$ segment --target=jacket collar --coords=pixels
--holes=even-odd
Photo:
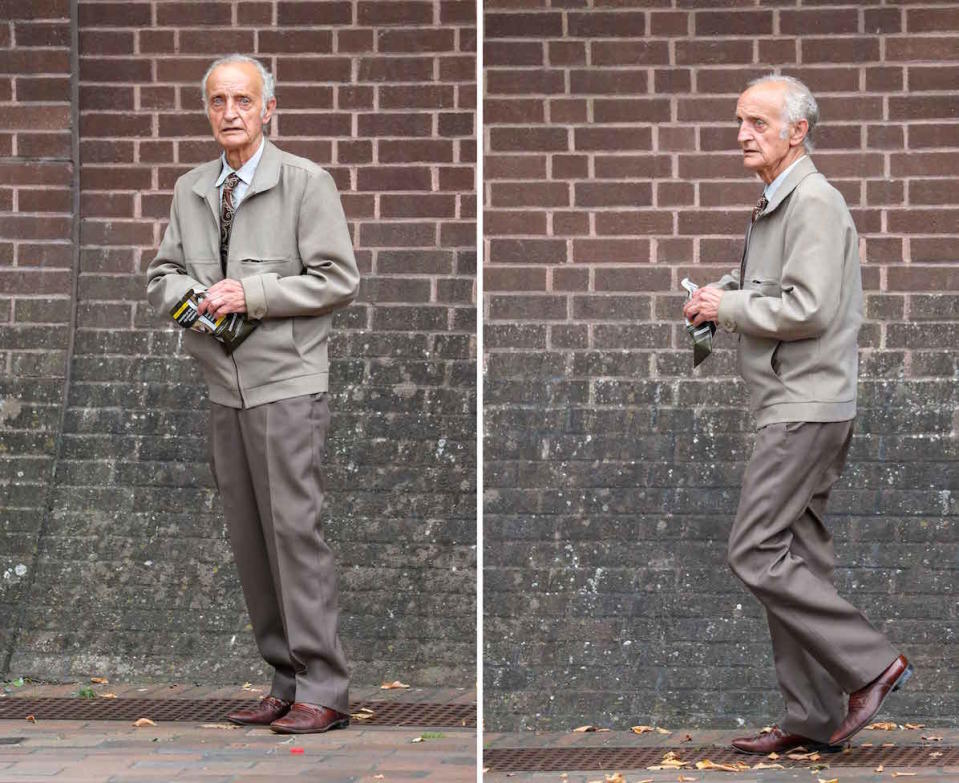
[[[795,165],[777,189],[761,215],[766,216],[776,209],[779,205],[798,185],[805,177],[817,172],[816,167],[807,153]]]
[[[263,192],[272,188],[278,184],[280,172],[282,152],[267,138],[264,145],[262,156],[254,174],[252,182],[243,200],[245,200],[254,194]],[[192,191],[206,200],[215,217],[219,222],[219,194],[216,183],[221,171],[221,160],[219,159],[204,165],[192,187]]]

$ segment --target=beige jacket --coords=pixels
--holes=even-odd
[[[328,173],[308,160],[283,152],[267,140],[249,189],[237,208],[231,233],[226,276],[242,282],[249,316],[263,322],[230,357],[213,337],[190,330],[182,331],[184,349],[199,361],[212,401],[230,407],[250,407],[286,398],[327,391],[329,367],[327,345],[333,311],[349,304],[356,295],[359,277],[348,228],[334,182]],[[219,194],[215,184],[222,167],[219,158],[187,172],[175,183],[170,222],[158,251],[147,271],[147,295],[151,304],[163,317],[188,290],[199,284],[205,288],[222,279],[219,253]]]
[[[811,159],[805,157],[795,165],[748,233],[741,268],[714,284],[727,289],[720,302],[718,321],[721,327],[739,333],[739,369],[750,391],[752,409],[758,428],[776,422],[807,421],[823,422],[850,420],[856,413],[858,358],[857,337],[862,318],[862,293],[857,232],[842,195],[817,171]]]

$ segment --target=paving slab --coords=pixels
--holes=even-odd
[[[476,729],[372,726],[356,722],[348,729],[317,735],[284,736],[259,727],[234,727],[230,724],[169,721],[137,729],[127,721],[40,720],[35,723],[23,720],[0,720],[0,783],[51,781],[58,783],[172,783],[263,783],[267,781],[307,781],[327,783],[388,783],[392,781],[423,781],[427,783],[474,783],[477,774]],[[3,698],[70,697],[82,687],[92,687],[96,693],[115,693],[119,698],[188,699],[250,699],[269,692],[264,683],[230,687],[172,683],[150,684],[80,683],[26,683],[19,687],[8,684]],[[469,704],[475,701],[475,691],[461,688],[414,688],[388,691],[373,687],[351,690],[352,701],[389,701]]]

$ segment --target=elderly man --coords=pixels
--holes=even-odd
[[[913,667],[855,607],[839,596],[832,582],[835,563],[832,539],[824,520],[827,498],[843,467],[853,433],[857,386],[857,335],[862,318],[862,296],[857,233],[843,197],[817,170],[809,156],[811,132],[818,118],[818,107],[807,86],[789,77],[769,76],[754,81],[738,100],[736,114],[744,166],[762,179],[766,187],[753,212],[740,268],[712,285],[696,290],[683,309],[695,326],[711,321],[738,335],[740,371],[748,387],[758,432],[745,473],[738,511],[729,537],[728,565],[764,605],[772,640],[777,677],[785,702],[785,718],[769,732],[732,741],[737,750],[760,755],[799,747],[832,751],[866,725],[877,712],[886,696],[909,679]],[[849,694],[848,711],[844,716],[843,692]]]
[[[263,128],[275,110],[273,78],[258,61],[238,54],[214,61],[202,81],[205,108],[222,156],[185,173],[175,184],[169,225],[147,273],[149,302],[164,316],[182,312],[192,296],[195,317],[221,328],[224,322],[243,323],[244,340],[229,345],[207,330],[192,328],[183,332],[183,348],[198,361],[209,390],[211,466],[223,504],[233,552],[259,651],[275,671],[270,694],[254,708],[231,713],[227,718],[241,724],[267,725],[281,733],[319,732],[348,726],[348,668],[338,635],[337,591],[332,554],[320,531],[322,453],[329,422],[327,344],[333,312],[352,302],[360,279],[345,218],[332,177],[313,163],[280,150],[263,137]]]

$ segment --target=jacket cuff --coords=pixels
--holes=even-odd
[[[740,315],[743,304],[743,298],[744,292],[737,290],[726,290],[720,300],[717,315],[718,325],[725,330],[731,332],[736,332],[741,321]]]
[[[240,281],[243,287],[248,317],[255,319],[261,319],[267,315],[267,307],[266,298],[262,275],[255,275],[255,276],[244,278]]]

